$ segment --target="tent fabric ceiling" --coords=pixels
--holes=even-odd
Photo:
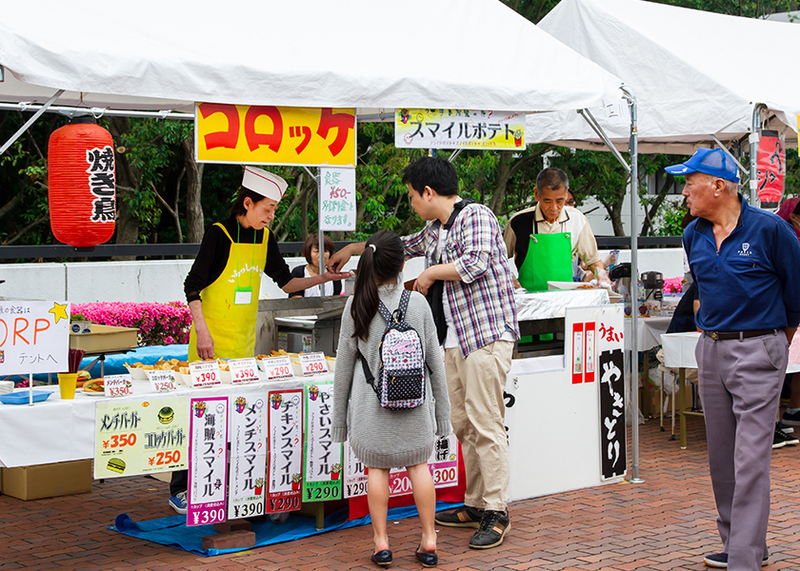
[[[142,0],[133,4],[92,0],[82,2],[79,10],[65,10],[63,1],[41,0],[34,11],[22,2],[5,5],[0,23],[0,63],[6,70],[6,80],[0,84],[0,102],[44,101],[58,89],[68,90],[56,104],[123,109],[168,109],[191,112],[195,101],[237,104],[312,107],[356,107],[359,111],[385,109],[391,114],[396,107],[512,110],[516,111],[561,110],[600,106],[603,99],[618,95],[619,79],[571,50],[497,0],[405,0],[401,3],[385,0],[229,0],[211,9],[197,2]]]
[[[784,131],[789,144],[796,145],[797,113],[800,109],[800,76],[786,69],[784,61],[800,51],[800,29],[792,24],[731,16],[635,0],[563,0],[539,23],[539,27],[623,80],[637,99],[639,152],[669,152],[690,154],[698,146],[711,144],[713,135],[722,141],[744,138],[751,129],[754,103],[766,103],[771,115],[770,127]],[[576,113],[563,112],[529,116],[526,141],[573,142],[572,146],[599,148],[597,137]],[[598,121],[619,148],[627,148],[629,130],[624,126],[614,126],[603,116],[597,116]]]

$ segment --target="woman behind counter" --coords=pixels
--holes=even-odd
[[[274,219],[276,208],[288,185],[281,177],[258,168],[246,167],[241,188],[231,208],[231,216],[207,229],[198,254],[183,286],[193,320],[189,348],[189,361],[214,358],[241,358],[254,356],[255,328],[262,271],[287,293],[298,291],[353,275],[328,273],[308,277],[293,277],[279,250],[276,237],[265,227]]]
[[[274,218],[277,206],[287,188],[287,182],[278,176],[258,168],[246,167],[241,188],[233,204],[228,218],[209,227],[205,233],[197,256],[184,284],[185,294],[192,317],[192,324],[188,354],[189,363],[200,359],[253,357],[255,353],[255,330],[262,271],[287,293],[300,290],[353,275],[327,273],[306,278],[293,278],[280,252],[276,238],[266,227]],[[169,503],[179,514],[187,513],[187,471],[172,472]]]
[[[302,249],[302,254],[308,263],[304,266],[298,266],[291,270],[291,275],[294,278],[311,278],[319,275],[319,243],[317,235],[312,234],[307,237]],[[341,293],[341,281],[333,281],[291,293],[288,297],[315,297],[337,295]],[[331,238],[324,236],[324,263],[326,268],[329,259],[335,251],[335,246]]]

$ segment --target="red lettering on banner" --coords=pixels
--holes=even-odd
[[[206,134],[204,137],[207,149],[220,148],[236,149],[240,128],[238,111],[235,106],[222,104],[202,103],[197,107],[204,119],[216,113],[222,113],[226,116],[228,123],[228,130]]]
[[[271,150],[277,153],[281,147],[283,128],[283,121],[279,108],[272,106],[253,106],[248,109],[245,118],[245,136],[250,150],[254,151],[261,146],[266,146]],[[262,116],[266,116],[270,118],[273,124],[273,129],[272,133],[257,133],[255,129],[255,121]]]
[[[320,125],[316,133],[326,140],[331,129],[336,129],[337,133],[333,142],[328,146],[333,156],[337,156],[342,150],[347,142],[350,130],[354,128],[354,115],[347,113],[333,113],[332,108],[322,108],[321,113]]]

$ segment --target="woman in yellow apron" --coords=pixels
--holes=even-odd
[[[285,192],[287,184],[282,178],[258,168],[246,167],[241,188],[228,218],[208,228],[195,261],[183,285],[193,321],[188,352],[189,361],[217,358],[241,358],[254,356],[255,332],[261,277],[264,272],[280,287],[288,293],[351,276],[350,273],[335,274],[328,272],[308,278],[293,278],[279,250],[276,237],[265,227],[273,220],[278,203]],[[170,505],[179,513],[186,513],[186,498],[187,480],[185,472],[173,472],[170,488]]]

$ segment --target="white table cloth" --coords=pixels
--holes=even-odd
[[[178,396],[197,397],[201,395],[210,397],[227,396],[235,392],[244,396],[262,394],[277,388],[300,388],[306,380],[313,379],[318,382],[333,381],[333,373],[306,378],[297,377],[284,381],[263,382],[235,386],[227,384],[204,388],[191,388],[183,386],[171,393],[153,393],[148,381],[133,380],[133,396],[110,399],[99,396],[90,396],[81,392],[76,393],[74,400],[61,400],[58,386],[35,387],[34,391],[53,391],[48,400],[30,405],[8,405],[0,403],[0,466],[10,467],[25,466],[94,458],[95,405],[100,402],[142,399],[145,395],[153,400]],[[29,389],[18,389],[25,392]]]

